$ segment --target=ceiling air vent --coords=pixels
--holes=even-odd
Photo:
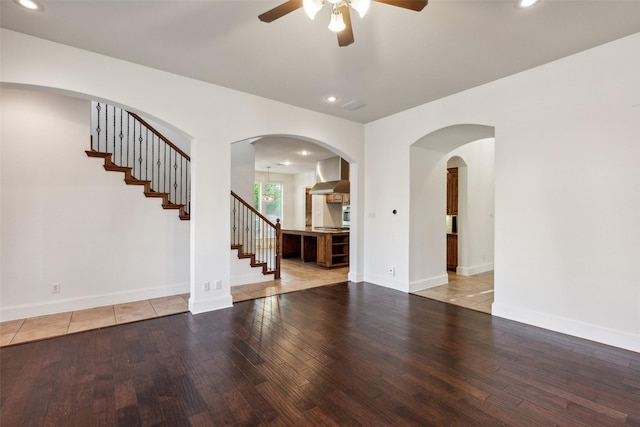
[[[353,100],[341,106],[341,107],[347,110],[352,111],[356,110],[364,106],[365,104],[357,100]]]

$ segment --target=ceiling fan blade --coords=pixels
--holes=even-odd
[[[354,42],[354,38],[351,20],[350,15],[350,11],[348,6],[342,6],[341,10],[343,17],[344,22],[346,26],[345,29],[337,33],[338,43],[340,47],[348,46]]]
[[[416,11],[420,11],[428,5],[428,0],[372,0],[378,2],[411,10]]]
[[[290,0],[260,15],[259,16],[260,21],[269,23],[287,14],[300,8],[303,4],[302,0]]]

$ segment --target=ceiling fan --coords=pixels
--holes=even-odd
[[[313,20],[316,14],[323,6],[327,2],[331,4],[331,20],[328,29],[337,33],[338,43],[341,47],[351,45],[354,41],[353,31],[351,23],[350,8],[352,8],[358,12],[361,17],[366,13],[369,7],[371,0],[288,0],[288,1],[260,15],[259,20],[269,23],[291,12],[303,7],[308,16]],[[421,11],[427,4],[429,0],[372,0],[382,3],[415,11]]]

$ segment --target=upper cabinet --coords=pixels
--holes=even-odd
[[[331,194],[327,194],[326,197],[326,203],[337,203],[347,205],[351,204],[350,203],[350,194],[348,193],[335,193]]]
[[[458,168],[447,168],[447,215],[458,215]]]

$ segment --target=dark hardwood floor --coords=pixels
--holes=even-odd
[[[160,426],[285,425],[445,426],[496,425],[539,426],[544,425],[585,426],[640,425],[640,355],[497,318],[479,312],[367,284],[344,283],[238,303],[232,308],[199,315],[180,314],[95,330],[1,349],[1,426]]]

